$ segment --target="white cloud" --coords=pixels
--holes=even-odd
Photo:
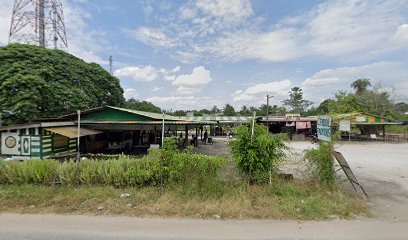
[[[194,68],[191,74],[181,75],[177,76],[175,80],[171,84],[178,87],[177,91],[178,90],[180,93],[188,94],[200,91],[203,87],[207,86],[212,80],[211,76],[210,75],[210,71],[206,69],[202,66],[199,66]]]
[[[180,71],[181,67],[177,66],[172,69],[158,68],[156,68],[150,65],[146,66],[133,66],[120,68],[114,71],[114,75],[118,77],[126,77],[131,78],[136,81],[148,82],[160,79],[164,79],[168,81],[174,81],[176,77],[177,76],[173,75]]]
[[[256,59],[271,62],[280,62],[318,56],[327,58],[360,59],[366,59],[392,51],[405,46],[392,44],[398,39],[401,43],[406,43],[408,14],[408,4],[404,1],[389,1],[375,0],[371,1],[355,0],[336,0],[324,2],[304,13],[288,17],[278,20],[276,24],[265,27],[266,23],[262,18],[255,16],[250,1],[246,0],[238,0],[233,2],[225,0],[201,0],[189,2],[180,8],[178,16],[162,17],[160,29],[144,29],[148,33],[153,32],[152,37],[137,39],[152,46],[172,48],[172,56],[182,62],[189,62],[202,58],[206,59],[211,57],[220,58],[225,61],[239,61],[249,59]]]
[[[141,27],[136,30],[137,31],[126,30],[127,33],[134,36],[137,40],[146,44],[156,46],[168,48],[176,46],[175,42],[166,36],[166,35],[162,30],[158,29],[151,28],[145,27]]]
[[[157,86],[153,88],[152,91],[155,92],[159,91],[164,88],[162,87],[157,87]]]
[[[173,68],[172,71],[172,72],[176,73],[180,71],[181,70],[181,66],[177,66]]]
[[[408,24],[403,24],[398,27],[396,32],[394,36],[392,38],[395,42],[408,45]]]
[[[304,80],[301,86],[305,92],[305,97],[318,102],[328,98],[332,97],[335,92],[339,90],[351,90],[350,85],[352,82],[360,78],[370,78],[372,85],[379,84],[384,85],[383,89],[394,89],[393,94],[394,99],[399,100],[407,99],[408,85],[408,73],[406,64],[398,62],[377,62],[375,63],[350,67],[343,67],[331,69],[325,69],[315,73],[310,77]]]
[[[79,2],[73,3],[68,1],[64,1],[63,5],[64,11],[64,17],[66,29],[68,44],[68,51],[74,55],[88,62],[94,62],[100,64],[107,64],[109,59],[102,59],[100,56],[102,52],[105,53],[108,48],[109,44],[105,39],[105,32],[96,28],[89,28],[88,22],[93,18],[90,12],[86,11],[82,4],[87,4],[83,2]]]
[[[236,91],[232,94],[233,102],[244,103],[244,105],[257,105],[265,103],[265,98],[267,94],[274,96],[273,100],[275,104],[279,105],[278,102],[286,97],[292,86],[292,81],[288,79],[285,80],[266,83],[262,83],[253,85],[245,89]]]
[[[170,109],[177,110],[181,109],[186,110],[199,109],[206,108],[208,109],[215,105],[221,106],[221,99],[213,97],[205,96],[153,96],[146,99],[146,101],[152,102],[154,104],[162,108],[170,110]]]
[[[157,80],[159,76],[157,69],[149,65],[150,66],[141,67],[135,66],[137,67],[127,67],[119,69],[117,69],[114,73],[115,76],[120,77],[129,77],[136,81],[143,81],[147,82]]]
[[[126,99],[135,98],[135,99],[138,98],[137,90],[133,88],[127,88],[125,89],[124,90],[124,96]]]
[[[221,18],[225,24],[236,24],[244,20],[253,14],[252,6],[250,0],[199,0],[195,2],[195,7],[201,11],[205,14],[217,18]]]
[[[295,59],[305,54],[300,39],[295,38],[296,31],[293,29],[280,29],[270,32],[252,32],[254,31],[236,32],[228,35],[227,37],[218,39],[215,43],[208,44],[207,49],[226,60],[238,61],[244,59],[260,59],[260,60],[277,62],[291,60]]]

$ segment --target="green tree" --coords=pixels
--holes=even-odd
[[[229,142],[229,146],[231,147],[234,158],[237,162],[239,169],[244,173],[248,175],[251,179],[261,183],[268,179],[268,171],[275,173],[276,162],[282,158],[284,154],[286,135],[278,135],[274,136],[270,135],[267,128],[261,125],[255,124],[254,129],[254,137],[252,141],[252,122],[250,127],[243,125],[238,126],[233,129],[233,131],[236,136],[234,140]]]
[[[72,55],[60,50],[53,50],[30,45],[16,44],[0,47],[0,109],[10,110],[16,114],[9,117],[6,121],[16,123],[26,122],[36,118],[56,117],[65,114],[74,112],[78,109],[81,110],[104,105],[123,106],[124,101],[123,92],[118,79],[110,74],[96,63],[87,63],[80,59]]]
[[[214,114],[221,113],[221,111],[215,104],[210,111],[211,114]]]
[[[364,92],[368,90],[368,87],[372,86],[371,85],[371,83],[369,79],[359,79],[355,81],[351,84],[352,89],[353,88],[354,88],[356,95],[360,95],[364,93]]]
[[[173,112],[172,115],[175,116],[186,116],[187,115],[186,111],[182,110],[177,110]]]
[[[210,110],[206,109],[202,109],[194,113],[195,116],[200,116],[207,115],[211,114]]]
[[[156,113],[161,113],[162,111],[161,109],[150,102],[136,100],[132,98],[127,100],[126,99],[125,106],[126,108],[135,110],[151,112]]]
[[[235,110],[233,106],[229,104],[226,104],[223,110],[223,115],[228,116],[235,116],[236,114]]]
[[[239,111],[239,115],[244,116],[251,116],[252,114],[250,110],[247,106],[243,105],[245,106],[242,106],[241,110]]]
[[[334,114],[348,113],[357,112],[361,112],[365,110],[358,104],[356,96],[354,94],[344,91],[338,91],[335,95],[335,99],[327,102],[327,107],[329,111],[329,113]]]
[[[303,93],[301,88],[297,87],[293,87],[289,93],[289,98],[284,100],[283,99],[283,104],[288,107],[290,108],[291,112],[296,113],[303,113],[312,103],[311,101],[303,99]]]

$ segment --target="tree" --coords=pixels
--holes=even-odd
[[[187,115],[186,111],[182,110],[177,110],[173,112],[172,115],[175,116],[186,116]]]
[[[275,173],[275,168],[276,162],[284,156],[284,149],[286,149],[285,142],[287,135],[278,135],[274,136],[270,135],[268,129],[264,126],[255,124],[254,129],[254,137],[252,141],[252,130],[251,132],[252,121],[249,126],[241,125],[234,128],[233,131],[236,136],[235,140],[229,142],[234,158],[237,162],[238,168],[244,173],[250,177],[250,179],[261,183],[268,179],[268,172]]]
[[[272,111],[272,107],[270,104],[267,108],[267,105],[266,104],[262,104],[258,109],[257,111],[257,115],[262,116],[266,116],[267,114],[267,112],[270,114],[274,113]],[[267,109],[268,107],[268,111],[267,110]]]
[[[303,93],[301,88],[297,87],[293,87],[289,93],[289,99],[283,100],[283,104],[291,109],[291,112],[298,113],[303,113],[312,103],[311,101],[303,99]]]
[[[206,109],[202,109],[194,113],[195,116],[200,116],[207,115],[211,114],[210,110]]]
[[[125,106],[126,108],[135,110],[151,112],[156,113],[161,113],[162,111],[161,109],[150,102],[136,100],[132,98],[127,100],[126,99]]]
[[[249,108],[246,108],[248,107],[244,105],[244,107],[243,105],[240,111],[239,110],[239,115],[244,116],[251,116],[252,114]]]
[[[215,104],[210,111],[211,114],[214,114],[221,113],[221,111]]]
[[[334,114],[348,113],[357,112],[361,112],[365,110],[358,104],[356,96],[354,94],[344,91],[338,91],[335,95],[335,99],[327,102],[327,107],[329,111],[329,113]]]
[[[352,89],[353,88],[354,88],[356,95],[360,95],[364,93],[371,85],[371,83],[369,79],[359,79],[355,81],[351,84]]]
[[[124,104],[123,90],[121,87],[118,79],[110,74],[99,65],[94,63],[87,63],[80,59],[70,54],[60,50],[53,50],[31,45],[16,44],[0,47],[0,108],[14,112],[15,114],[6,119],[6,122],[20,123],[29,121],[33,119],[40,118],[56,117],[65,114],[71,113],[77,110],[83,110],[104,105],[121,106]]]
[[[235,116],[236,114],[235,110],[233,106],[229,104],[226,104],[223,110],[223,115],[228,116]]]

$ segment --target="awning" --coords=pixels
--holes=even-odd
[[[59,127],[49,128],[45,128],[45,130],[61,135],[65,136],[69,138],[76,138],[78,135],[78,131],[76,126],[69,126],[65,127]],[[101,131],[84,128],[81,127],[80,130],[80,134],[81,138],[83,136],[94,135],[102,133]]]

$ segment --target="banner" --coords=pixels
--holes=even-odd
[[[324,141],[331,141],[331,120],[330,116],[319,116],[319,118],[317,122],[317,131],[318,139]]]
[[[308,122],[296,122],[296,129],[310,129],[311,127],[311,123],[310,121]]]
[[[339,130],[341,131],[350,132],[351,127],[350,126],[351,123],[350,120],[341,120],[339,123]]]

